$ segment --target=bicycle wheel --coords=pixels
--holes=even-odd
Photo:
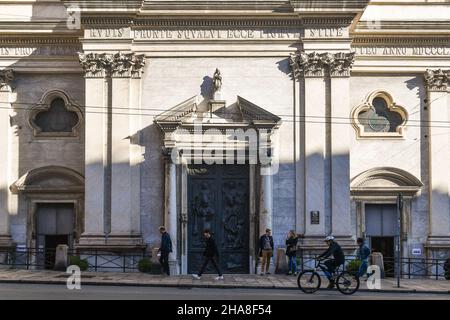
[[[303,271],[303,272],[299,274],[297,281],[298,286],[304,293],[311,294],[316,292],[320,287],[321,283],[321,279],[318,273],[312,270],[307,270],[309,271]]]
[[[337,278],[336,283],[337,288],[342,294],[349,295],[353,294],[359,289],[360,283],[359,277],[356,276],[348,273],[342,273],[344,274],[340,274]]]

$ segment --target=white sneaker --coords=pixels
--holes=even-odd
[[[214,279],[218,281],[218,280],[222,280],[225,278],[223,276],[219,276]]]
[[[196,274],[193,274],[192,277],[197,280],[200,280],[202,278]]]

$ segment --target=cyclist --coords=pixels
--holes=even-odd
[[[342,249],[338,243],[336,242],[334,237],[330,235],[325,238],[325,241],[328,246],[328,249],[318,257],[319,260],[323,260],[329,258],[327,257],[333,256],[333,258],[325,261],[324,263],[327,268],[325,273],[329,281],[329,284],[327,288],[332,289],[335,285],[334,274],[336,269],[341,265],[345,264],[345,257]]]

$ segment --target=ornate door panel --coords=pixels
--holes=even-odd
[[[242,165],[216,165],[214,166],[190,166],[188,170],[188,233],[188,273],[194,273],[199,271],[203,258],[202,254],[205,244],[202,231],[206,228],[211,229],[215,238],[219,250],[220,264],[224,273],[249,273],[249,210],[248,203],[249,195],[248,166]],[[215,272],[210,265],[207,272]]]

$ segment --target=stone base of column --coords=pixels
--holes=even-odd
[[[13,240],[11,236],[12,235],[0,235],[0,250],[5,250],[12,249],[16,247],[16,243]]]
[[[427,248],[434,249],[445,249],[450,250],[450,236],[432,236],[428,237],[425,247]]]
[[[357,249],[358,245],[357,246],[356,239],[352,237],[354,236],[349,235],[341,236],[337,235],[339,236],[335,236],[335,241],[339,243],[339,244],[343,249],[346,253],[353,254],[353,251]],[[347,251],[351,251],[350,253]]]
[[[310,236],[306,235],[305,238],[299,241],[299,247],[306,253],[310,251],[314,253],[322,252],[328,248],[324,240],[326,236],[314,236],[310,235]],[[353,252],[357,247],[356,242],[352,236],[335,236],[335,241],[339,243],[339,244],[346,254],[353,254]]]
[[[170,274],[173,275],[180,275],[180,271],[179,262],[178,260],[169,260],[169,264]]]
[[[80,239],[79,243],[76,245],[76,249],[94,249],[108,251],[125,251],[129,250],[130,251],[143,250],[146,246],[141,235],[116,235],[110,234],[107,238],[103,235],[83,234]]]

